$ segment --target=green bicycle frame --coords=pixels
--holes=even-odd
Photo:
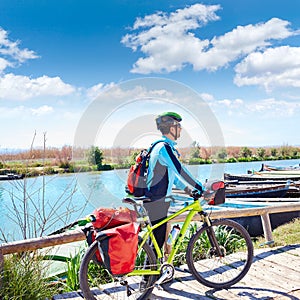
[[[139,245],[139,250],[147,241],[150,238],[155,249],[158,260],[158,264],[160,264],[161,259],[163,255],[161,250],[158,245],[154,235],[153,230],[166,223],[178,216],[188,211],[189,211],[188,215],[187,215],[177,238],[173,242],[173,246],[171,251],[166,262],[171,264],[174,258],[174,257],[177,252],[179,247],[192,220],[196,213],[202,212],[203,210],[202,206],[199,200],[195,200],[194,202],[188,205],[176,212],[172,214],[160,222],[152,226],[148,224],[145,231],[142,236],[142,241]],[[128,276],[143,275],[160,275],[160,267],[156,270],[149,270],[151,269],[143,270],[135,270],[128,274]]]

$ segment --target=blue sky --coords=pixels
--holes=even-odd
[[[95,0],[79,1],[53,0],[27,1],[1,0],[0,8],[0,149],[15,148],[30,148],[35,131],[34,146],[41,146],[43,142],[43,132],[47,132],[47,146],[72,145],[81,117],[99,94],[125,82],[142,78],[160,78],[175,81],[192,89],[209,105],[222,130],[225,145],[232,146],[300,145],[299,125],[300,109],[300,2],[291,0],[281,1],[260,1],[256,0],[234,1],[149,1],[123,0],[99,1]],[[142,105],[125,107],[117,113],[112,113],[102,128],[105,132],[101,138],[101,146],[113,145],[112,137],[117,135],[131,119],[141,115],[155,115],[162,109],[176,109],[176,105],[169,107],[165,105]],[[186,131],[199,131],[189,119],[189,114],[183,111]],[[103,100],[104,111],[106,104]]]

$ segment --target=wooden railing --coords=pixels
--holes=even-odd
[[[18,241],[2,244],[0,246],[0,270],[3,263],[4,255],[39,249],[51,246],[54,246],[69,243],[84,240],[86,235],[80,230],[71,231],[55,235]],[[256,208],[241,209],[212,211],[209,216],[213,219],[224,218],[232,218],[254,216],[261,216],[265,239],[268,243],[273,240],[272,235],[272,230],[269,215],[275,213],[289,212],[296,211],[300,211],[300,202],[296,203],[287,203],[282,205],[278,205]],[[184,221],[184,216],[182,215],[172,220],[172,223]],[[197,214],[194,219],[195,221],[200,220]]]

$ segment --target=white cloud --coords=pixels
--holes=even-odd
[[[196,4],[184,9],[179,9],[169,15],[161,12],[141,18],[137,19],[132,30],[146,29],[138,33],[128,34],[122,38],[122,43],[136,51],[139,47],[142,52],[146,54],[146,58],[141,58],[136,62],[132,72],[146,74],[153,72],[160,72],[165,71],[170,72],[182,69],[185,63],[190,63],[197,52],[203,51],[208,45],[208,41],[202,41],[196,37],[191,31],[197,29],[210,21],[220,19],[214,12],[220,9],[219,5],[206,6],[201,4]]]
[[[53,112],[54,111],[53,107],[46,105],[44,105],[40,107],[33,109],[35,108],[31,108],[31,110],[32,114],[36,116],[40,116],[48,114]]]
[[[0,57],[0,74],[3,73],[3,72],[7,67],[12,65],[9,61]]]
[[[1,28],[0,29],[0,92],[0,99],[11,100],[24,100],[41,96],[61,96],[68,95],[74,92],[75,88],[72,86],[63,82],[59,77],[53,77],[43,76],[36,78],[31,78],[27,76],[11,74],[13,73],[4,74],[5,69],[8,67],[15,67],[24,62],[30,59],[34,59],[38,58],[35,52],[26,48],[24,49],[20,48],[20,41],[13,41],[8,38],[8,32]]]
[[[291,116],[295,116],[295,115],[300,113],[300,103],[296,102],[289,102],[282,100],[277,100],[273,98],[268,98],[270,99],[264,99],[258,102],[255,102],[247,105],[247,107],[248,111],[256,113],[260,113],[260,115],[264,116],[271,118],[275,118],[273,117],[279,118]]]
[[[227,33],[222,36],[213,38],[210,44],[210,48],[206,51],[201,53],[197,60],[194,64],[194,68],[198,70],[205,69],[216,70],[221,67],[222,67],[244,55],[248,54],[257,49],[266,47],[271,45],[271,40],[282,39],[286,38],[294,34],[289,28],[288,30],[289,22],[277,18],[273,18],[265,23],[261,23],[254,25],[238,26],[230,32]]]
[[[253,120],[262,119],[269,119],[271,120],[278,119],[282,120],[282,117],[295,117],[300,114],[300,103],[291,101],[280,100],[273,98],[264,99],[253,101],[248,101],[241,99],[233,99],[235,100],[228,99],[218,100],[210,103],[211,106],[218,115],[222,118],[226,116],[226,115],[244,118],[246,117],[251,118],[253,117]]]
[[[0,99],[17,100],[24,100],[35,97],[42,96],[61,96],[68,95],[74,92],[75,88],[72,86],[63,82],[59,77],[52,77],[44,76],[33,79],[26,76],[16,75],[9,73],[0,78],[0,91],[1,89]]]
[[[26,48],[22,49],[18,46],[20,45],[20,41],[11,41],[8,37],[8,33],[4,29],[0,28],[0,55],[6,59],[9,62],[9,66],[10,65],[17,63],[22,63],[30,59],[35,59],[39,57],[35,53],[35,52]],[[1,69],[1,65],[0,67],[0,72],[4,70],[4,68]]]
[[[238,86],[249,85],[262,85],[266,90],[270,90],[277,86],[285,86],[300,87],[300,47],[296,47],[282,46],[283,47],[270,48],[262,52],[258,52],[252,53],[236,66],[235,70],[237,74],[234,81]]]
[[[272,40],[284,39],[297,33],[289,29],[290,22],[276,18],[273,18],[264,23],[259,23],[254,25],[250,24],[246,26],[238,26],[231,31],[219,37],[213,37],[211,40],[198,38],[193,31],[201,27],[210,21],[215,21],[219,19],[215,12],[221,9],[219,5],[206,6],[201,4],[196,4],[184,9],[179,9],[172,13],[168,14],[160,12],[137,19],[133,27],[134,33],[127,34],[122,38],[121,42],[134,51],[140,50],[145,56],[138,59],[131,71],[135,73],[148,74],[154,72],[169,72],[181,70],[185,65],[189,64],[193,66],[194,70],[216,70],[239,58],[259,49],[270,46]]]
[[[102,92],[106,90],[115,86],[115,83],[111,82],[111,83],[104,85],[106,84],[100,83],[95,85],[91,87],[86,90],[86,95],[88,99],[92,99],[92,100],[99,96]]]
[[[201,93],[200,95],[203,100],[207,102],[210,102],[214,101],[214,96],[210,94],[206,93]]]
[[[37,117],[50,114],[54,112],[54,108],[48,105],[43,105],[39,107],[35,108],[31,107],[25,107],[27,106],[19,105],[21,106],[9,107],[0,107],[0,112],[2,116],[2,119],[19,119],[17,120],[24,119],[29,119],[33,117],[31,116],[35,116]]]

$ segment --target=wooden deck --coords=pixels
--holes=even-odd
[[[267,248],[255,250],[255,255],[252,267],[244,279],[228,290],[221,290],[217,291],[206,287],[197,282],[187,270],[184,265],[176,270],[175,279],[170,283],[163,285],[163,289],[155,288],[150,299],[162,299],[169,300],[178,299],[182,300],[199,299],[214,299],[218,300],[228,299],[232,300],[237,299],[244,299],[267,300],[271,299],[282,300],[300,300],[300,244],[275,248]],[[76,300],[83,300],[80,291],[55,296],[53,300],[63,299]],[[108,297],[107,295],[99,296],[99,299],[121,299],[117,297]]]

